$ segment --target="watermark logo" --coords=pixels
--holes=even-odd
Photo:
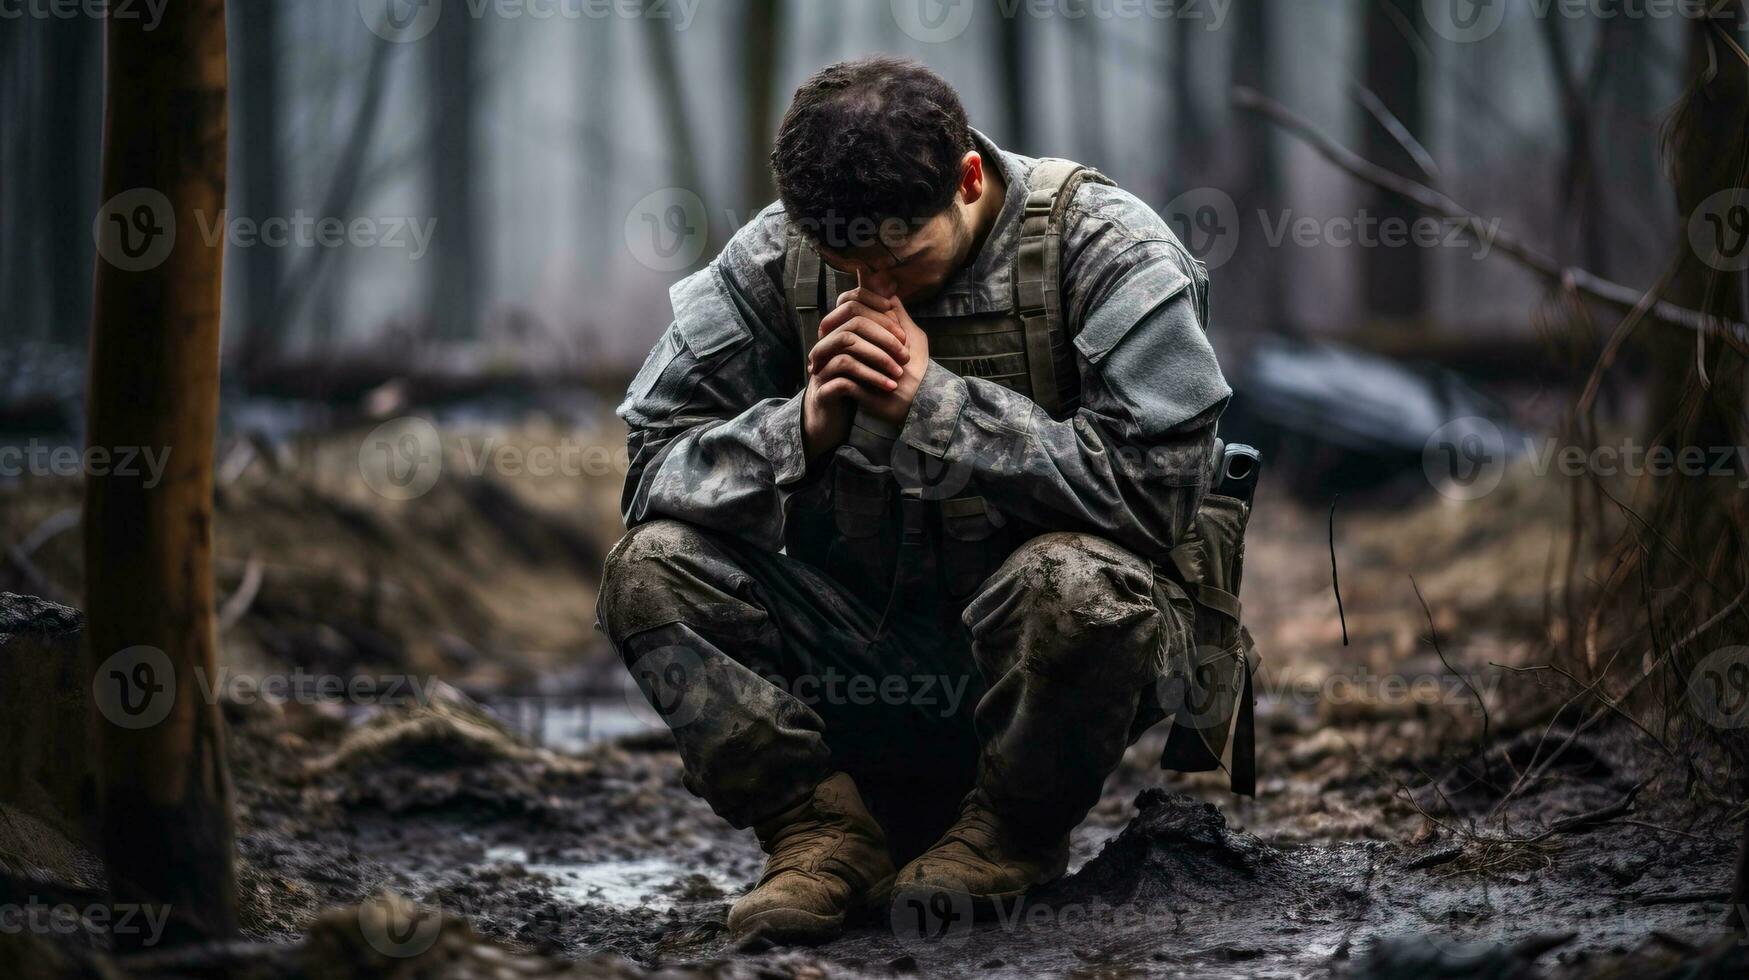
[[[895,937],[904,945],[913,949],[953,948],[964,944],[974,929],[975,911],[968,889],[958,882],[938,880],[932,883],[904,885],[895,889],[889,912],[889,923]]]
[[[379,37],[392,43],[410,43],[426,37],[435,27],[442,13],[443,0],[358,0],[359,12],[366,26]]]
[[[1690,674],[1688,682],[1688,699],[1693,711],[1708,723],[1720,729],[1733,730],[1749,727],[1749,647],[1731,646],[1714,652],[1699,662]]]
[[[435,426],[424,418],[409,416],[391,420],[376,427],[360,445],[358,459],[360,473],[369,488],[387,500],[404,501],[422,496],[432,488],[441,474],[443,465],[441,440]]]
[[[1224,728],[1230,721],[1239,704],[1248,665],[1239,649],[1226,650],[1213,646],[1196,646],[1185,663],[1189,666],[1164,673],[1156,683],[1156,696],[1162,709],[1180,725],[1205,730]]]
[[[431,949],[440,937],[442,929],[442,913],[425,910],[408,900],[392,893],[384,893],[358,906],[360,932],[369,946],[384,956],[399,959],[416,957]]]
[[[136,730],[148,728],[163,722],[172,710],[177,696],[177,680],[174,666],[163,650],[154,647],[141,645],[126,648],[110,656],[98,668],[93,679],[93,697],[100,714],[111,723],[123,729]]]
[[[1722,190],[1709,196],[1696,207],[1690,217],[1687,229],[1690,245],[1696,255],[1714,269],[1727,272],[1742,272],[1749,269],[1749,188],[1736,187]]]
[[[1505,22],[1507,0],[1423,0],[1422,9],[1424,17],[1434,32],[1447,40],[1457,43],[1474,43],[1485,39],[1495,33]]]
[[[176,235],[176,215],[168,197],[154,188],[136,188],[115,195],[99,209],[92,227],[96,248],[101,257],[115,267],[126,271],[139,272],[154,268],[168,258],[174,246]]]
[[[623,228],[624,239],[630,252],[639,263],[654,271],[671,273],[691,268],[702,256],[709,239],[709,217],[704,203],[697,193],[684,188],[668,187],[653,192],[640,199],[627,214]]]
[[[1436,491],[1446,498],[1458,501],[1476,500],[1492,492],[1499,484],[1504,474],[1507,457],[1504,435],[1496,424],[1488,418],[1469,416],[1447,422],[1432,433],[1424,445],[1423,468],[1426,478]]]
[[[1237,207],[1232,197],[1218,188],[1202,187],[1181,194],[1166,205],[1164,215],[1182,244],[1209,269],[1217,269],[1231,259],[1237,250],[1240,231],[1240,221]]]
[[[637,716],[644,717],[652,707],[661,721],[671,729],[681,728],[697,719],[707,699],[704,695],[704,664],[697,651],[682,645],[666,645],[646,652],[628,667],[635,686],[626,689],[627,702]]]
[[[900,30],[915,40],[926,43],[943,43],[959,37],[969,26],[975,10],[974,0],[891,0],[890,5],[893,18]]]

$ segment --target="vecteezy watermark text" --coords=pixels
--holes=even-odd
[[[161,939],[170,915],[170,907],[165,905],[146,905],[130,903],[74,905],[69,903],[47,903],[33,896],[23,903],[0,904],[0,935],[28,934],[69,936],[88,931],[117,936],[144,936],[141,946],[149,948],[157,945]]]
[[[91,446],[81,448],[69,445],[47,445],[34,438],[21,445],[0,446],[0,477],[15,478],[27,475],[42,477],[144,477],[141,484],[146,489],[156,488],[161,481],[170,457],[171,447],[113,447]]]
[[[57,19],[68,20],[81,17],[93,19],[144,20],[143,30],[155,30],[161,22],[163,13],[170,0],[0,0],[0,20],[33,19]]]

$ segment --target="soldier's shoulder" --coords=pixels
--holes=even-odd
[[[752,216],[736,230],[714,263],[735,284],[748,293],[761,314],[769,314],[782,308],[782,272],[788,239],[788,218],[780,202],[774,202]]]
[[[1066,234],[1083,225],[1105,234],[1115,234],[1130,243],[1153,240],[1177,240],[1166,221],[1138,196],[1116,184],[1084,181],[1076,190],[1065,211]]]
[[[1113,263],[1150,263],[1163,258],[1177,266],[1184,275],[1193,280],[1202,280],[1207,274],[1183,245],[1167,221],[1137,195],[1117,185],[1087,181],[1081,184],[1064,209],[1063,232],[1065,246],[1072,253],[1085,253],[1089,265],[1099,269]]]

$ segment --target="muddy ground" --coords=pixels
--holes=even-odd
[[[1074,841],[1072,875],[983,923],[938,904],[909,905],[815,950],[738,948],[722,932],[728,903],[757,877],[761,857],[750,833],[732,831],[682,788],[677,757],[589,627],[595,569],[610,539],[615,476],[565,484],[445,475],[421,508],[375,499],[356,485],[341,440],[306,470],[245,469],[220,500],[221,588],[239,599],[226,635],[226,655],[247,671],[306,671],[419,680],[424,705],[274,703],[234,692],[225,701],[236,790],[244,943],[110,960],[103,935],[0,937],[23,976],[309,976],[640,975],[784,977],[922,976],[1742,976],[1742,950],[1719,941],[1737,829],[1706,762],[1672,758],[1655,740],[1609,717],[1566,740],[1599,706],[1551,671],[1516,672],[1546,659],[1547,567],[1565,520],[1563,487],[1520,472],[1485,500],[1458,504],[1425,492],[1409,507],[1342,503],[1335,524],[1347,637],[1331,589],[1327,513],[1266,484],[1251,538],[1244,595],[1262,655],[1258,797],[1233,798],[1218,773],[1188,777],[1158,771],[1159,733],[1138,742]],[[18,541],[77,498],[74,489],[6,490],[0,530]],[[33,546],[34,576],[77,595],[76,533]],[[91,875],[56,885],[75,897],[102,887]],[[1556,762],[1512,791],[1521,774],[1565,744]]]

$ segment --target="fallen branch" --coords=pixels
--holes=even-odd
[[[1497,230],[1489,232],[1483,219],[1443,193],[1374,164],[1341,145],[1279,103],[1248,87],[1235,87],[1232,101],[1237,108],[1257,113],[1307,142],[1319,155],[1351,176],[1401,197],[1423,210],[1465,224],[1471,233],[1550,282],[1582,293],[1593,299],[1628,311],[1638,307],[1644,297],[1640,291],[1602,278],[1578,267],[1565,267],[1524,242]],[[1660,299],[1651,304],[1648,316],[1660,322],[1704,334],[1714,334],[1749,355],[1749,325],[1722,319]]]
[[[1626,792],[1621,799],[1602,808],[1562,818],[1551,823],[1545,830],[1523,841],[1523,843],[1536,843],[1558,834],[1584,832],[1630,812],[1636,798],[1645,783],[1637,783]]]

